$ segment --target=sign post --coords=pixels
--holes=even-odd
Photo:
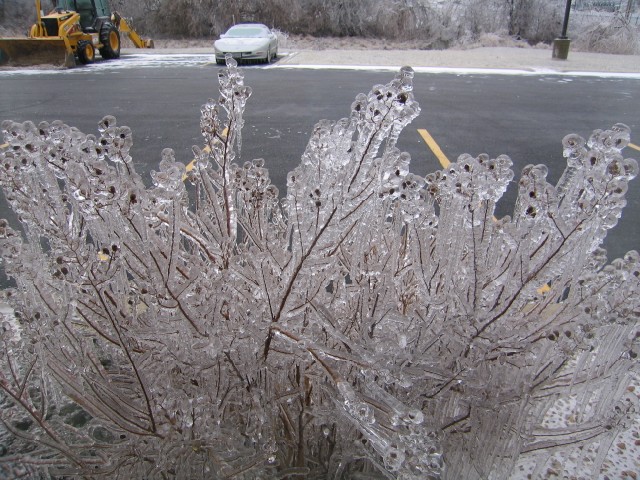
[[[563,24],[561,36],[558,38],[554,39],[553,45],[552,58],[560,60],[566,60],[568,56],[570,44],[570,40],[567,36],[568,25],[571,6],[572,0],[566,0],[566,5]]]

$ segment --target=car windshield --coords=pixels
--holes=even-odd
[[[230,29],[226,32],[226,37],[240,37],[244,38],[251,37],[262,37],[266,36],[265,29],[258,27],[245,26],[247,27],[234,27]]]

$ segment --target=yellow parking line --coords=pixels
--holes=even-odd
[[[426,129],[417,129],[418,133],[423,139],[437,158],[443,168],[448,168],[451,163],[447,157],[442,151],[437,143]]]
[[[195,167],[196,159],[193,159],[186,167],[186,171],[189,172]],[[203,152],[208,153],[210,152],[210,148],[209,146],[205,146],[202,150]],[[186,176],[185,174],[183,177],[183,181],[186,177]]]
[[[417,131],[434,154],[437,158],[443,168],[448,168],[451,163],[447,157],[442,151],[437,143],[426,129],[418,129]],[[538,294],[542,295],[550,291],[551,289],[549,285],[545,284],[537,289]],[[494,222],[498,220],[494,217],[493,217]],[[630,143],[629,146],[633,146]]]
[[[110,257],[106,255],[99,251],[98,256],[99,261],[107,261]],[[187,172],[191,171],[195,166],[196,159],[193,159],[186,167]],[[207,153],[211,152],[209,146],[205,146],[202,150]],[[222,133],[222,136],[226,136],[228,128],[225,128]],[[187,175],[182,175],[182,181],[186,181]],[[9,144],[1,145],[0,144],[0,148],[7,145]]]
[[[189,172],[195,167],[196,159],[193,159],[186,167],[186,172]],[[225,127],[225,128],[222,133],[222,137],[226,137],[228,132],[228,128]],[[210,148],[208,145],[203,148],[204,153],[208,153],[210,152]],[[187,176],[183,174],[182,181],[186,180]]]
[[[633,143],[629,143],[628,146],[633,149],[640,151],[640,146],[637,145]]]
[[[537,289],[538,294],[542,295],[551,291],[551,287],[547,284],[546,284]]]

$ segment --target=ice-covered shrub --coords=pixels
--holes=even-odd
[[[505,46],[510,46],[509,37],[527,42],[532,45],[542,42],[550,42],[561,33],[563,8],[561,4],[552,0],[463,0],[458,4],[458,8],[449,12],[446,16],[453,17],[458,24],[460,33],[457,39],[456,45],[465,46],[478,44],[483,45],[482,38],[493,34],[503,38],[501,44]]]
[[[602,458],[618,432],[637,416],[637,399],[625,389],[637,371],[640,256],[634,251],[608,265],[600,242],[620,217],[628,181],[637,174],[637,163],[621,156],[630,134],[624,124],[594,133],[587,141],[573,134],[562,140],[568,167],[556,187],[548,184],[543,164],[524,168],[512,217],[493,219],[495,205],[514,178],[509,157],[462,156],[447,169],[421,177],[409,171],[410,156],[395,147],[399,133],[421,111],[412,93],[412,70],[405,66],[391,82],[356,97],[348,118],[317,123],[298,167],[290,173],[282,200],[261,159],[236,164],[245,106],[251,92],[233,61],[219,74],[220,98],[202,106],[201,129],[207,149],[194,148],[195,164],[189,169],[166,149],[148,187],[135,171],[130,154],[133,133],[109,115],[100,122],[98,135],[87,135],[62,123],[2,123],[5,147],[0,156],[0,184],[23,229],[1,222],[0,249],[5,271],[16,283],[2,293],[13,312],[4,315],[0,351],[0,466],[3,472],[118,478],[356,478],[449,479],[507,478],[520,457],[529,456],[542,467],[549,453],[599,442]],[[565,422],[550,424],[545,414],[563,401],[573,406]]]
[[[595,22],[592,17],[585,16],[580,23],[577,27],[573,28],[573,35],[575,35],[576,47],[586,51],[603,53],[632,55],[640,53],[640,32],[637,26],[633,25],[629,20],[618,14],[610,15],[602,14],[600,18],[597,17]]]

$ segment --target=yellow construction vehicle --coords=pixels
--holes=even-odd
[[[153,41],[142,39],[117,12],[111,13],[107,0],[53,0],[54,8],[48,15],[43,14],[40,0],[35,0],[37,22],[29,29],[28,38],[0,38],[0,66],[25,66],[47,64],[70,67],[76,65],[76,60],[82,64],[92,63],[96,58],[96,48],[104,60],[120,57],[120,33],[126,33],[137,48],[153,48]]]

